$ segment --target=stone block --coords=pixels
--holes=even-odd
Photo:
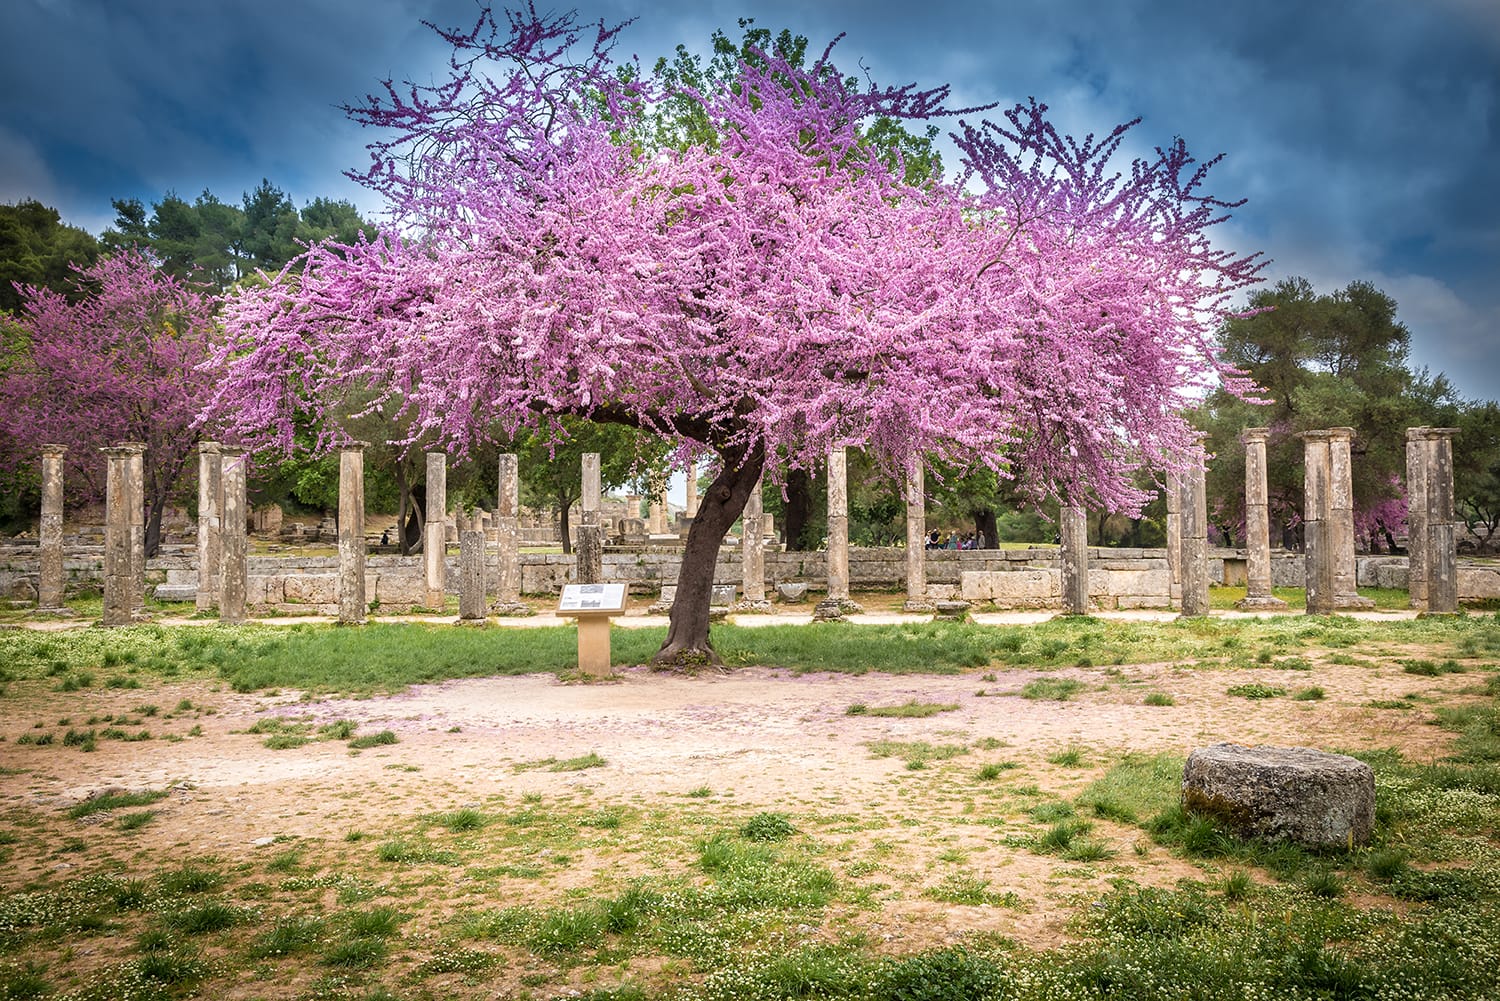
[[[410,604],[424,604],[426,600],[425,577],[414,574],[382,573],[374,577],[368,592],[384,606]]]
[[[1406,590],[1409,585],[1409,571],[1404,560],[1397,563],[1384,564],[1374,569],[1374,586],[1389,589]]]
[[[246,597],[246,605],[251,606],[279,604],[285,603],[284,578],[279,575],[252,574],[247,576]]]
[[[1460,601],[1475,601],[1500,599],[1500,569],[1488,567],[1460,567],[1457,571],[1458,596]]]
[[[156,599],[160,601],[192,601],[196,599],[197,593],[197,584],[168,583],[157,584],[154,592]]]
[[[288,574],[284,581],[284,602],[294,604],[338,604],[338,576],[334,574]]]
[[[996,606],[1022,608],[1048,607],[1061,601],[1061,571],[1053,569],[1026,569],[995,574],[991,577],[992,599]]]
[[[736,587],[732,584],[716,584],[712,587],[711,602],[711,607],[730,607],[735,603]]]
[[[775,585],[776,590],[783,602],[801,602],[805,598],[809,585],[805,582],[782,582]]]
[[[1368,842],[1374,825],[1375,785],[1371,767],[1355,758],[1302,747],[1247,746],[1221,742],[1192,752],[1185,765],[1182,797],[1184,807],[1194,813],[1213,817],[1244,838],[1261,837],[1270,840],[1289,840],[1308,847],[1348,848]]]

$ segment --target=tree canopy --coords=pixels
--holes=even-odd
[[[775,51],[737,60],[731,80],[676,81],[613,65],[617,27],[539,16],[533,9],[439,33],[454,48],[449,79],[431,85],[391,84],[349,112],[381,133],[362,181],[386,198],[394,225],[366,245],[320,244],[307,251],[293,277],[231,297],[217,410],[258,446],[290,443],[299,413],[351,392],[398,401],[409,436],[431,433],[455,449],[567,415],[644,429],[674,440],[682,456],[711,453],[718,465],[689,538],[664,657],[707,655],[708,582],[719,543],[763,469],[811,467],[836,444],[857,444],[895,471],[913,454],[966,461],[977,455],[1006,475],[1018,469],[1035,488],[1129,510],[1148,498],[1133,476],[1140,467],[1181,464],[1192,454],[1192,430],[1180,413],[1197,392],[1221,376],[1210,341],[1231,295],[1256,280],[1257,262],[1213,247],[1208,232],[1232,205],[1203,191],[1208,170],[1178,141],[1128,165],[1115,162],[1132,123],[1078,142],[1057,132],[1038,102],[1014,107],[999,120],[959,124],[962,173],[950,182],[910,183],[900,160],[872,149],[862,130],[883,119],[919,122],[950,113],[947,88],[854,86],[825,52],[808,67]],[[683,99],[701,107],[709,138],[655,141],[656,111]]]

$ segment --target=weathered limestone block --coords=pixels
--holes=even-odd
[[[427,589],[425,576],[419,576],[415,573],[392,573],[382,572],[375,576],[371,591],[382,606],[424,604],[427,598]]]
[[[281,604],[286,601],[284,585],[285,579],[282,575],[268,575],[256,574],[247,576],[246,601],[248,605],[255,606],[271,604]]]
[[[284,602],[296,604],[332,604],[339,602],[339,574],[289,574],[284,579]]]
[[[1002,607],[1033,608],[1055,606],[1061,601],[1061,574],[1059,570],[1050,568],[1001,571],[966,571],[960,574],[960,597],[968,602],[991,601]]]
[[[1500,599],[1500,570],[1487,567],[1462,567],[1457,570],[1457,587],[1459,601],[1477,601],[1489,599]]]
[[[1400,561],[1375,567],[1374,572],[1372,586],[1390,589],[1407,589],[1409,584],[1409,571],[1407,566]]]
[[[198,589],[196,583],[181,584],[168,582],[156,585],[154,592],[155,598],[159,601],[195,601]]]
[[[1194,813],[1214,817],[1240,836],[1292,841],[1309,847],[1350,847],[1368,842],[1374,826],[1375,785],[1372,768],[1354,758],[1301,747],[1284,748],[1220,743],[1193,751],[1185,764],[1182,797],[1184,807]]]
[[[480,530],[468,529],[460,534],[460,621],[482,621],[486,619],[488,610],[484,533]]]

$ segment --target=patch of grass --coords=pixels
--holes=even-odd
[[[351,970],[366,969],[383,963],[387,954],[387,944],[383,939],[372,937],[357,937],[351,936],[339,940],[331,944],[322,954],[321,961],[326,966]]]
[[[594,768],[598,768],[607,766],[607,761],[595,752],[589,752],[588,754],[555,762],[548,766],[547,770],[553,772],[562,772],[579,771]]]
[[[685,795],[691,798],[709,798],[713,796],[713,792],[712,788],[706,785],[701,785],[688,791]]]
[[[220,901],[211,901],[200,905],[165,915],[168,926],[187,935],[199,935],[221,931],[234,927],[245,920],[245,914],[240,909]]]
[[[1294,701],[1316,701],[1323,700],[1326,696],[1324,689],[1317,686],[1313,686],[1307,688],[1301,689],[1293,693],[1291,697]]]
[[[783,841],[795,834],[796,829],[784,813],[774,812],[761,812],[750,818],[740,829],[741,836],[750,841],[761,842],[772,842]]]
[[[1074,679],[1052,678],[1043,678],[1027,682],[1021,689],[1021,697],[1031,700],[1065,701],[1086,687],[1084,683]]]
[[[923,702],[913,699],[902,704],[890,706],[868,706],[861,703],[853,704],[846,709],[846,715],[861,715],[875,717],[898,718],[927,718],[943,712],[952,712],[961,708],[955,703],[937,703]]]
[[[1253,700],[1261,700],[1285,696],[1288,693],[1286,689],[1259,683],[1247,683],[1230,687],[1227,691],[1227,695]]]
[[[377,857],[384,862],[408,865],[433,864],[452,866],[462,864],[462,857],[455,850],[435,847],[422,842],[398,839],[382,843],[377,850]]]
[[[434,820],[438,825],[455,832],[480,830],[493,821],[493,817],[475,808],[463,808],[458,810],[438,815]]]
[[[262,743],[267,749],[276,750],[295,749],[312,742],[312,738],[301,734],[289,733],[279,733],[266,738]]]
[[[875,758],[898,757],[904,761],[908,769],[917,770],[924,768],[929,762],[945,760],[968,753],[968,749],[965,745],[947,744],[934,745],[925,741],[904,741],[878,740],[866,744]]]
[[[1076,805],[1102,818],[1127,823],[1136,823],[1142,819],[1156,816],[1172,808],[1179,801],[1184,759],[1171,754],[1149,755],[1136,753],[1126,755],[1101,777],[1090,784],[1076,797]]]
[[[224,883],[226,877],[223,874],[188,863],[175,870],[170,870],[159,875],[158,883],[162,891],[169,896],[202,893],[215,889]]]
[[[1160,707],[1172,706],[1176,704],[1173,696],[1167,693],[1161,692],[1151,692],[1146,695],[1143,700],[1144,705]]]
[[[71,819],[80,819],[99,812],[148,805],[159,801],[168,795],[168,790],[145,790],[136,792],[111,792],[89,798],[67,810],[67,816]]]
[[[1048,755],[1045,759],[1050,763],[1065,767],[1082,767],[1085,763],[1085,749],[1073,746]]]
[[[317,731],[320,738],[331,740],[347,740],[352,738],[357,728],[357,723],[347,719],[340,719],[320,726]]]
[[[922,890],[922,896],[927,899],[945,903],[973,906],[1019,906],[1019,898],[1012,892],[998,893],[989,889],[992,881],[972,873],[963,872],[946,875],[937,885]]]
[[[253,959],[274,958],[299,954],[311,951],[319,943],[327,923],[322,918],[309,916],[285,916],[277,919],[271,928],[254,941],[247,954]]]
[[[116,822],[116,827],[123,831],[132,831],[137,830],[147,825],[159,815],[159,811],[149,810],[120,815]]]
[[[981,781],[992,781],[999,778],[1005,771],[1020,768],[1019,763],[1011,761],[1003,762],[989,762],[980,767],[976,773],[976,778]]]
[[[399,742],[396,734],[389,730],[383,730],[375,733],[360,736],[349,740],[347,747],[356,750],[361,750],[381,746],[393,745]]]

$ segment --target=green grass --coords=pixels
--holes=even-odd
[[[1151,692],[1146,695],[1143,700],[1144,705],[1159,707],[1175,706],[1175,700],[1173,696],[1167,693],[1159,692]]]
[[[71,819],[80,819],[99,812],[148,805],[159,801],[168,795],[168,790],[147,790],[135,792],[108,793],[85,800],[69,809],[66,815]]]
[[[955,703],[935,703],[923,702],[913,699],[903,704],[888,706],[869,706],[862,703],[853,704],[846,709],[847,715],[895,718],[928,718],[939,713],[957,711],[960,707]]]
[[[1022,697],[1031,700],[1065,701],[1086,687],[1084,683],[1073,679],[1043,678],[1027,682],[1022,688],[1020,693]]]
[[[395,733],[389,730],[384,730],[374,733],[356,737],[348,741],[348,748],[356,750],[368,749],[379,746],[393,745],[399,742]]]
[[[1279,697],[1287,695],[1287,690],[1283,688],[1259,683],[1247,683],[1230,687],[1227,691],[1227,695],[1253,700],[1261,700]]]

